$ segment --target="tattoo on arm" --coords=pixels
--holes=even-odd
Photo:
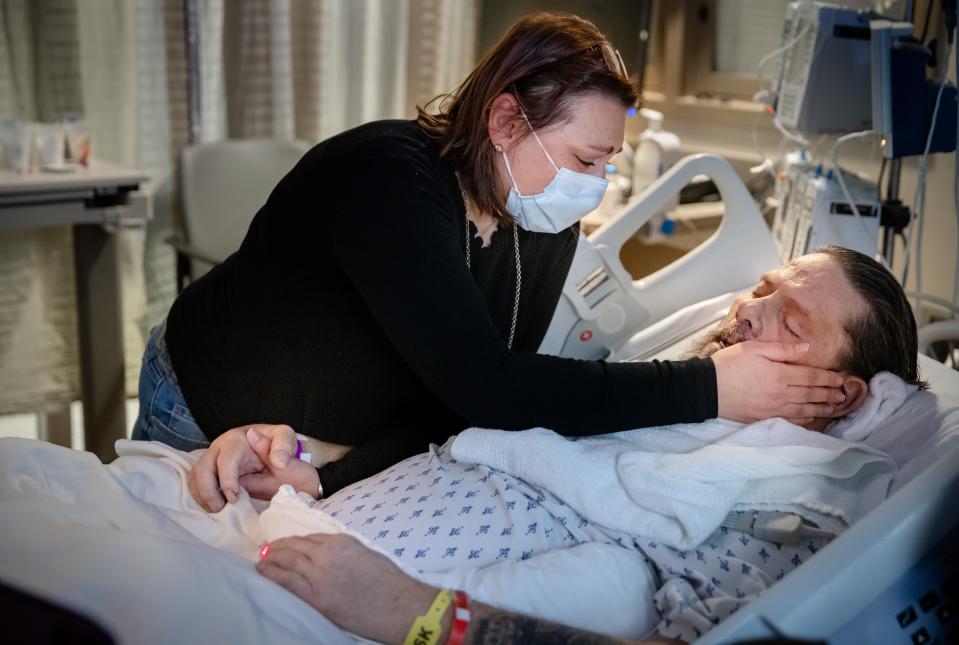
[[[470,602],[470,608],[472,616],[464,643],[468,645],[523,645],[527,644],[548,645],[623,645],[630,642],[615,638],[581,630],[547,621],[491,607],[478,602]]]

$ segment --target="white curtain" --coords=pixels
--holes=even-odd
[[[175,256],[164,239],[179,229],[177,160],[184,146],[228,138],[296,138],[312,143],[369,120],[413,117],[414,106],[455,88],[475,63],[479,0],[68,0],[0,0],[0,117],[54,121],[71,112],[81,113],[92,127],[94,156],[142,170],[151,177],[144,188],[152,194],[154,219],[145,230],[121,233],[127,393],[134,396],[146,330],[164,317],[175,296]],[[68,227],[0,234],[0,414],[51,409],[79,398],[72,240]]]
[[[126,167],[139,167],[137,139],[137,79],[134,5],[126,0],[100,0],[94,3],[84,3],[77,12],[78,67],[79,73],[82,113],[89,120],[96,156]],[[145,230],[132,230],[119,233],[126,385],[128,392],[136,392],[139,359],[145,344],[145,329],[146,295],[143,251]],[[72,274],[65,280],[72,283]]]
[[[201,0],[198,5],[199,63],[199,107],[200,113],[198,137],[196,143],[207,143],[224,139],[227,135],[226,97],[223,79],[224,71],[223,51],[224,7],[224,0]]]
[[[226,50],[241,50],[225,77],[228,97],[244,97],[243,104],[231,99],[230,136],[292,136],[313,143],[359,124],[376,119],[411,117],[414,105],[455,88],[475,63],[479,0],[266,0],[259,2],[227,3]],[[270,41],[266,41],[265,23],[272,25]]]

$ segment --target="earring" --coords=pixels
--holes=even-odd
[[[497,152],[502,152],[502,145],[500,144],[496,144],[495,143],[494,148]]]

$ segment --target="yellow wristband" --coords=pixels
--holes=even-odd
[[[416,618],[405,640],[403,645],[437,645],[440,641],[442,628],[441,621],[448,607],[452,604],[453,598],[452,593],[447,589],[443,589],[438,593],[426,614]]]

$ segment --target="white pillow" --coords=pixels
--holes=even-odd
[[[945,452],[947,448],[959,442],[959,373],[924,355],[919,355],[920,376],[929,382],[931,390],[914,392],[898,410],[875,429],[865,441],[869,445],[890,455],[900,468],[888,492],[893,493],[921,472]]]
[[[733,291],[683,308],[661,320],[637,332],[618,348],[614,349],[608,360],[612,361],[661,360],[677,360],[688,352],[695,337],[721,320],[728,311],[733,301],[742,292]]]

